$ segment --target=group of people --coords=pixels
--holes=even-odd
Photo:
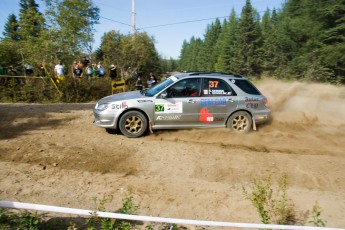
[[[91,63],[88,58],[84,57],[84,60],[74,61],[72,67],[72,77],[75,78],[81,78],[86,77],[90,80],[97,77],[101,78],[105,77],[106,73],[105,67],[103,66],[101,62],[95,63]],[[58,83],[64,80],[66,73],[66,69],[62,62],[60,61],[55,67],[54,69],[55,77]],[[114,81],[117,77],[117,69],[115,65],[111,65],[109,71],[109,77]]]
[[[160,83],[160,78],[155,76],[151,71],[150,73],[147,81],[147,85],[149,89],[150,88],[157,84],[159,81]],[[136,89],[138,90],[142,90],[144,87],[142,80],[141,81],[141,77],[142,76],[138,75],[135,77],[137,78],[136,85]]]

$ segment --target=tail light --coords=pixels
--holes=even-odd
[[[267,98],[263,98],[262,101],[262,103],[266,106],[267,106],[268,102]]]

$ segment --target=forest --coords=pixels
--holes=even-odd
[[[20,70],[28,63],[36,69],[41,65],[45,66],[47,73],[51,73],[54,65],[60,60],[67,64],[86,56],[95,61],[102,61],[106,67],[112,64],[118,65],[120,74],[123,78],[129,66],[135,67],[144,73],[153,71],[159,74],[176,71],[200,71],[234,73],[256,78],[265,77],[292,80],[304,80],[337,84],[345,84],[345,0],[287,0],[281,9],[269,9],[261,15],[251,6],[251,1],[247,0],[240,13],[229,8],[229,17],[223,20],[217,19],[205,27],[204,37],[193,37],[183,42],[178,60],[161,58],[156,49],[154,40],[148,33],[136,33],[132,35],[125,35],[113,29],[102,36],[100,47],[93,48],[94,25],[98,23],[100,16],[99,8],[90,0],[44,0],[46,12],[39,12],[39,6],[35,0],[19,0],[20,10],[17,14],[9,14],[0,39],[0,67],[3,75],[9,66],[13,65]]]
[[[204,38],[191,37],[189,41],[184,41],[181,51],[179,66],[181,70],[188,70],[226,72],[259,77],[265,76],[279,79],[300,80],[306,80],[339,84],[344,84],[345,66],[345,0],[288,0],[279,11],[274,9],[268,9],[260,19],[259,13],[252,7],[250,0],[247,0],[239,17],[236,16],[236,12],[232,10],[228,19],[222,22],[218,19],[207,27]]]

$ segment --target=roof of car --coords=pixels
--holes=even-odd
[[[235,74],[218,73],[216,72],[187,72],[183,73],[180,73],[173,75],[178,78],[183,78],[189,76],[198,76],[215,77],[220,77],[237,78],[244,78],[243,76]]]

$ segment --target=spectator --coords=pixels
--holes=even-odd
[[[46,72],[44,67],[43,64],[40,64],[38,67],[38,76],[43,77],[47,76],[46,75]]]
[[[93,63],[92,65],[93,71],[93,75],[94,77],[98,77],[98,69],[97,65]]]
[[[93,73],[93,68],[91,64],[90,62],[86,68],[86,75],[88,78],[88,80],[91,80]]]
[[[109,75],[112,81],[115,81],[117,77],[117,67],[116,66],[112,64],[109,73],[110,71],[110,75]]]
[[[25,71],[25,75],[28,76],[32,76],[32,75],[34,71],[34,67],[32,65],[26,64],[24,65]]]
[[[10,67],[9,65],[9,72],[8,70],[9,75],[11,75],[16,76],[18,73],[16,69],[11,65]]]
[[[142,90],[143,88],[143,84],[140,76],[138,76],[136,83],[136,89],[138,90]]]
[[[83,71],[80,65],[79,66],[77,62],[74,62],[73,65],[72,69],[72,73],[74,78],[81,78],[83,74]]]
[[[103,78],[105,75],[105,70],[102,64],[101,63],[100,61],[97,66],[98,70],[98,76]]]
[[[147,82],[149,88],[153,87],[157,82],[157,80],[153,74],[154,73],[150,72],[149,80]]]
[[[90,62],[88,58],[86,57],[84,57],[82,61],[83,67],[83,68],[87,68],[89,66]]]
[[[136,78],[137,80],[139,76],[140,76],[137,70],[135,69],[133,72],[132,77]]]
[[[56,79],[55,79],[57,83],[61,83],[62,82],[65,80],[64,71],[65,70],[63,65],[61,61],[55,66],[54,70]]]

